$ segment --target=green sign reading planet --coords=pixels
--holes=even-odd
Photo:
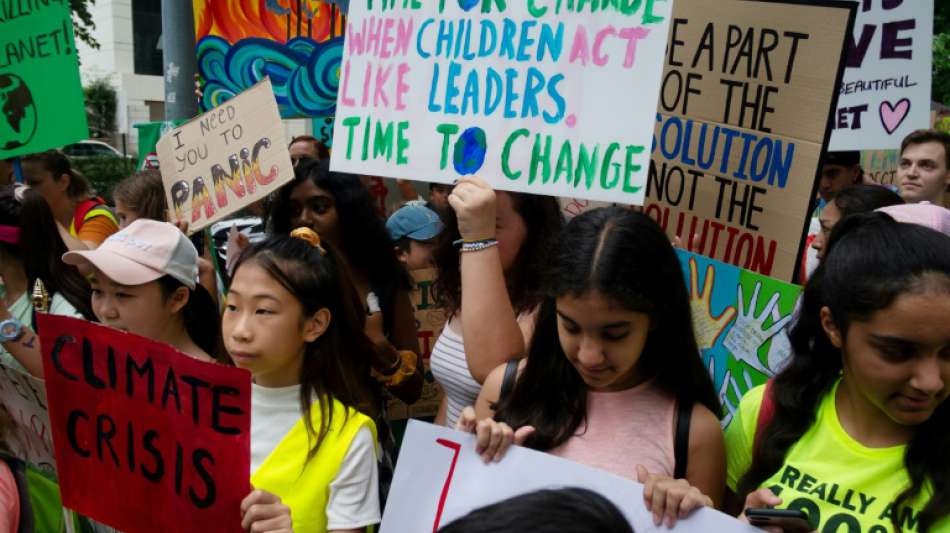
[[[58,147],[88,137],[88,132],[83,93],[81,85],[69,5],[65,0],[51,0],[40,2],[4,2],[5,9],[0,9],[0,160]]]

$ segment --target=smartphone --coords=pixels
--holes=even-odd
[[[788,533],[799,532],[810,532],[815,529],[811,524],[806,514],[799,510],[780,509],[768,508],[754,508],[745,510],[745,514],[751,524],[757,527],[764,527],[769,526],[782,528],[782,530]]]

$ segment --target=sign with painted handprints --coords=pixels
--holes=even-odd
[[[682,250],[677,250],[689,291],[694,327],[701,354],[719,393],[724,408],[723,427],[730,423],[743,395],[781,370],[792,352],[786,333],[803,287],[768,277]]]

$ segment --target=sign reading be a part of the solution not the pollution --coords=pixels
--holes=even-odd
[[[827,141],[828,122],[843,61],[845,44],[854,15],[854,5],[838,2],[807,4],[773,1],[716,0],[714,10],[706,0],[676,0],[656,122],[655,141],[646,193],[645,212],[657,220],[670,236],[679,236],[690,251],[782,280],[791,281],[798,261],[811,201],[814,197],[819,157]]]
[[[85,138],[89,135],[70,10],[70,3],[64,0],[45,0],[41,1],[0,1],[0,115],[0,160],[54,148]]]
[[[240,502],[250,491],[250,375],[245,370],[198,361],[163,344],[86,321],[43,314],[38,317],[48,396],[48,405],[63,505],[95,520],[129,533],[240,531]]]
[[[461,175],[478,174],[500,189],[642,205],[664,51],[672,2],[662,0],[562,2],[558,1],[455,0],[442,2],[357,0],[350,5],[333,141],[332,167],[339,171],[450,183]]]
[[[173,218],[189,222],[191,231],[197,231],[263,198],[293,178],[293,170],[276,102],[269,79],[265,79],[222,105],[163,135],[156,146],[168,204]]]

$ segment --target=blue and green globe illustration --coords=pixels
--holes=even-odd
[[[8,150],[17,148],[28,144],[35,134],[37,126],[37,111],[33,97],[28,87],[20,77],[13,74],[0,74],[0,108],[3,120],[0,120],[0,149]]]

